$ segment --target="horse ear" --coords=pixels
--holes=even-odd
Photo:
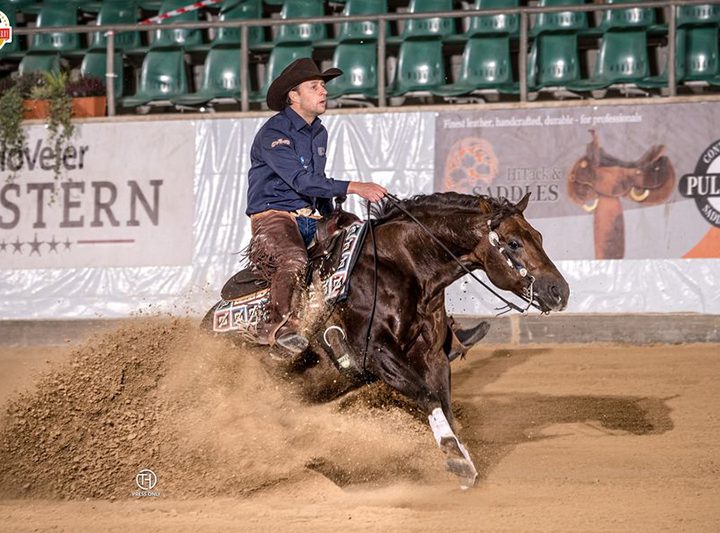
[[[530,197],[531,193],[527,192],[520,201],[519,200],[517,204],[515,204],[515,209],[522,213],[526,208],[528,204]]]

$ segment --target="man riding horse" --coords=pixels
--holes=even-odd
[[[251,166],[248,178],[248,193],[246,214],[250,216],[252,235],[248,256],[256,271],[270,283],[268,318],[259,330],[260,343],[279,346],[291,354],[301,353],[308,347],[308,340],[299,329],[298,310],[293,308],[293,294],[303,284],[308,260],[307,248],[315,239],[317,220],[332,214],[332,198],[356,194],[370,202],[380,201],[388,191],[381,185],[357,181],[344,181],[325,177],[328,133],[318,117],[326,111],[327,95],[325,83],[342,74],[341,70],[334,68],[321,72],[311,58],[301,58],[288,65],[268,88],[267,104],[270,109],[278,112],[263,125],[255,137],[251,150]],[[446,354],[452,358],[462,354],[487,333],[489,323],[483,322],[468,330],[457,330],[449,320]]]

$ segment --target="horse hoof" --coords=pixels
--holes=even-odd
[[[477,471],[473,463],[463,445],[454,437],[445,437],[441,439],[440,446],[442,450],[447,456],[446,463],[447,470],[460,478],[460,483],[461,489],[465,490],[471,488],[475,485],[477,478]]]

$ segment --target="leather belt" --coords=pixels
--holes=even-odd
[[[299,217],[303,217],[312,219],[317,220],[321,220],[323,216],[318,213],[312,208],[308,207],[299,209],[289,213],[294,216]]]

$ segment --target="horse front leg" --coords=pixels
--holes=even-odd
[[[432,358],[427,373],[426,380],[431,389],[435,391],[440,401],[440,405],[432,407],[428,414],[428,420],[437,444],[446,457],[446,469],[460,478],[460,485],[463,490],[473,487],[477,479],[477,470],[466,448],[457,436],[452,427],[453,418],[451,408],[451,374],[449,361],[443,351]]]
[[[453,430],[451,425],[452,415],[450,405],[450,370],[449,361],[442,351],[438,351],[432,359],[432,364],[419,371],[408,363],[406,359],[391,353],[375,354],[369,369],[374,375],[402,394],[415,402],[426,414],[436,442],[446,457],[446,466],[449,471],[459,477],[461,489],[473,488],[477,478],[477,471],[467,450]]]

